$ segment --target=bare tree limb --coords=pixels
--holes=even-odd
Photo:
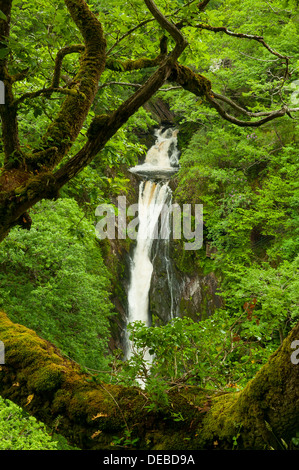
[[[213,98],[212,94],[207,94],[206,97],[207,101],[214,107],[222,118],[228,121],[241,127],[258,127],[270,121],[283,116],[289,112],[288,108],[285,106],[278,110],[264,114],[259,114],[265,116],[263,118],[256,121],[244,121],[237,118],[227,113],[221,105]]]
[[[267,44],[262,36],[255,35],[249,34],[232,32],[225,27],[216,27],[206,24],[200,23],[196,25],[193,26],[200,29],[208,30],[216,33],[219,32],[223,32],[228,35],[234,37],[242,38],[256,41],[263,45],[270,53],[278,57],[283,60],[288,61],[289,57],[281,54],[276,51]]]
[[[99,89],[102,88],[113,85],[126,86],[137,88],[140,88],[142,86],[141,84],[125,82],[117,81],[112,81],[104,83],[99,86]]]
[[[217,93],[212,90],[211,91],[211,95],[212,93],[213,97],[226,103],[239,112],[246,115],[250,117],[257,117],[268,116],[272,114],[277,111],[267,111],[255,112],[251,112],[242,107],[229,98],[220,94]],[[299,108],[287,108],[286,111],[290,112],[288,113],[294,112],[298,112]]]
[[[107,52],[107,56],[109,56],[114,48],[123,40],[135,31],[145,25],[155,20],[155,18],[149,18],[141,22],[137,25],[133,27],[130,29],[119,38],[110,48]]]
[[[139,88],[143,85],[137,83],[133,83],[117,81],[109,81],[111,82],[107,82],[100,85],[99,88],[102,88],[113,85],[125,86],[137,88]],[[166,88],[161,88],[160,87],[159,92],[164,91],[162,92],[168,91],[180,89],[182,89],[182,87],[180,86],[174,86]]]
[[[29,92],[24,94],[19,98],[14,101],[13,106],[18,106],[22,103],[27,99],[32,99],[38,97],[42,95],[46,95],[48,97],[53,94],[52,93],[56,92],[64,95],[77,96],[82,98],[83,100],[86,96],[81,92],[77,91],[75,88],[67,89],[69,88],[51,87],[44,88],[33,92]]]
[[[241,55],[245,55],[244,56],[254,60],[265,62],[276,62],[280,59],[263,59],[246,54],[244,52],[240,51],[238,51]]]

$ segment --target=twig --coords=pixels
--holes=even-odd
[[[137,88],[139,88],[143,85],[140,84],[127,82],[115,81],[109,81],[111,82],[107,82],[99,86],[99,89],[108,86],[112,85],[129,86]],[[172,87],[164,88],[160,88],[159,91],[170,91],[176,89],[182,89],[182,87],[180,86],[174,86]]]
[[[38,97],[42,95],[49,95],[49,96],[54,92],[60,93],[66,95],[76,96],[80,96],[85,99],[85,95],[82,93],[73,88],[69,89],[65,88],[54,88],[53,86],[41,89],[34,92],[30,92],[26,93],[12,103],[12,106],[17,106],[24,101],[29,98],[34,98]]]
[[[276,62],[280,59],[263,59],[257,58],[239,51],[240,54],[244,55],[244,56],[258,61],[269,62]]]

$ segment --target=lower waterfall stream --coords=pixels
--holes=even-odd
[[[150,326],[151,320],[149,309],[149,295],[153,270],[153,243],[155,239],[160,243],[169,244],[171,231],[170,226],[172,192],[169,186],[169,178],[178,171],[177,130],[163,128],[156,131],[156,142],[147,152],[144,164],[135,166],[129,170],[133,173],[137,173],[142,179],[139,186],[138,214],[139,222],[136,244],[131,261],[130,282],[128,293],[128,307],[127,324],[137,321],[142,321],[145,325]],[[126,359],[130,358],[132,354],[132,346],[126,332]],[[170,262],[167,257],[166,262],[167,278],[169,283],[172,281],[168,267]],[[151,359],[149,353],[145,352],[145,359],[150,365]],[[169,314],[169,320],[173,315],[172,310]],[[163,256],[168,256],[166,248]]]

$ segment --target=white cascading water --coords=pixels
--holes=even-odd
[[[153,269],[151,256],[153,241],[158,238],[169,240],[170,234],[170,219],[171,193],[168,183],[168,178],[178,170],[177,131],[172,129],[160,129],[156,134],[156,143],[148,150],[144,165],[138,165],[129,171],[145,176],[148,180],[140,182],[139,191],[138,211],[139,223],[136,245],[131,264],[131,276],[128,297],[128,324],[137,321],[142,321],[148,327],[151,323],[149,311],[149,294]],[[127,358],[131,358],[132,350],[131,343],[127,339]],[[151,357],[146,351],[144,360],[151,362]]]

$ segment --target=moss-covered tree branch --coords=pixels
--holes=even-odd
[[[280,109],[269,112],[263,113],[263,117],[257,120],[253,120],[245,121],[235,117],[227,112],[214,97],[213,92],[206,94],[206,98],[210,105],[215,108],[220,116],[224,119],[238,126],[243,127],[259,127],[264,124],[278,118],[286,115],[286,114],[290,116],[290,111],[286,105],[283,105]],[[255,117],[260,113],[257,113],[250,115]],[[298,109],[294,108],[293,111],[297,111]],[[242,112],[246,115],[247,113]]]
[[[67,46],[59,50],[59,51],[56,56],[53,77],[51,86],[54,88],[58,88],[59,86],[61,73],[61,69],[64,57],[69,54],[76,53],[81,53],[85,50],[85,46],[82,44],[76,44],[78,45]]]
[[[131,59],[122,61],[117,59],[113,59],[108,57],[106,61],[106,68],[113,71],[121,72],[125,72],[154,67],[159,66],[165,57],[167,53],[167,36],[163,35],[160,40],[160,53],[155,58],[151,58],[143,57],[136,59]]]
[[[0,339],[5,344],[5,364],[0,367],[0,393],[4,398],[8,398],[48,425],[53,426],[73,444],[83,449],[113,449],[113,436],[122,437],[127,430],[133,439],[139,437],[135,448],[152,450],[189,449],[232,449],[235,437],[238,433],[237,448],[266,449],[276,446],[280,438],[288,442],[296,434],[299,417],[299,365],[291,362],[292,344],[299,336],[299,323],[291,332],[281,346],[242,391],[219,394],[194,387],[186,387],[169,393],[169,406],[163,407],[158,411],[148,411],[146,405],[150,405],[150,397],[144,392],[135,387],[129,388],[95,382],[92,376],[82,371],[78,365],[65,357],[51,344],[37,336],[35,332],[17,324],[12,323],[4,313],[0,313]],[[174,420],[179,412],[182,420]]]
[[[54,168],[62,159],[66,154],[77,137],[81,129],[97,91],[100,77],[105,67],[105,63],[106,43],[102,27],[98,19],[89,9],[84,0],[65,0],[66,5],[74,22],[78,28],[84,40],[84,51],[80,58],[78,71],[73,81],[77,93],[72,95],[68,94],[61,107],[60,110],[47,130],[41,141],[40,147],[37,151],[49,149],[54,146],[58,149],[54,154],[49,153],[46,160],[41,161],[34,154],[30,157],[26,159],[27,166],[34,170],[39,168],[41,163],[49,168]],[[58,77],[59,62],[62,57],[59,57],[58,66],[56,61],[57,72],[53,79],[57,82]]]

